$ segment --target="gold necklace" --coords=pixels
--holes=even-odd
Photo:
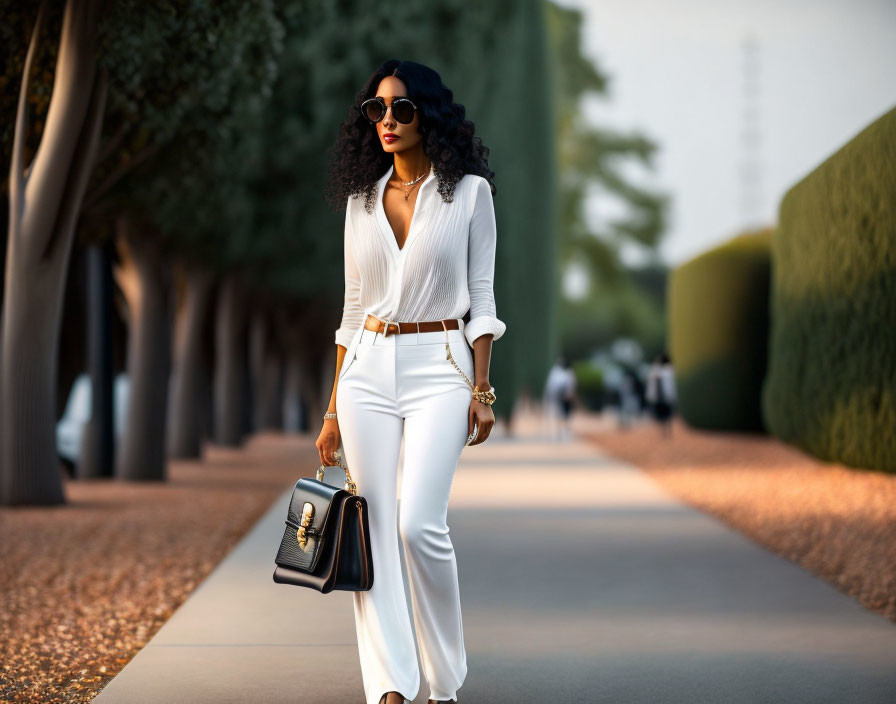
[[[415,179],[409,182],[400,182],[405,186],[411,187],[405,191],[404,198],[407,202],[410,193],[415,185],[428,175],[429,171],[427,170],[422,174]]]

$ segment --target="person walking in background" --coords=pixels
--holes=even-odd
[[[570,418],[576,395],[576,378],[569,361],[561,354],[549,370],[545,385],[544,396],[544,404],[549,423],[549,433],[551,438],[560,441],[572,439]]]
[[[665,437],[671,433],[671,420],[676,399],[676,393],[673,368],[670,359],[666,353],[662,351],[654,360],[648,373],[646,399],[651,409],[652,415],[661,426]]]
[[[563,357],[562,384],[560,395],[561,429],[562,438],[568,441],[572,439],[571,417],[572,411],[575,405],[577,385],[576,377],[569,360]]]
[[[634,371],[626,367],[623,371],[620,380],[618,388],[619,404],[619,411],[617,417],[617,424],[618,428],[623,430],[628,428],[632,423],[635,417],[640,414],[641,408],[641,400],[638,391],[639,385],[639,381]]]

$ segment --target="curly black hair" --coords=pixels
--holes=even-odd
[[[487,158],[489,150],[475,134],[474,123],[465,119],[465,106],[453,101],[453,92],[442,83],[440,75],[433,69],[415,62],[390,59],[381,64],[368,79],[350,107],[345,121],[341,124],[337,141],[330,149],[331,159],[325,199],[334,212],[345,208],[348,197],[356,194],[365,196],[365,209],[371,213],[376,201],[376,183],[393,163],[393,156],[382,149],[376,130],[360,112],[362,101],[375,96],[378,85],[386,76],[393,75],[405,84],[408,96],[419,110],[423,150],[432,162],[438,181],[438,191],[446,202],[452,202],[455,185],[467,173],[479,175],[489,181],[493,197],[497,190],[492,180],[494,172],[489,169]]]

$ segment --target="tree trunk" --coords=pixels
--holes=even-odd
[[[247,307],[247,313],[244,325],[243,338],[240,342],[242,352],[241,365],[242,369],[239,375],[242,385],[242,402],[239,407],[241,416],[242,430],[241,434],[243,438],[256,432],[253,409],[255,394],[254,390],[255,384],[250,367],[249,344],[249,320],[248,311],[251,307]]]
[[[112,321],[112,277],[109,256],[105,246],[90,245],[87,250],[87,297],[87,360],[91,382],[91,417],[86,427],[76,474],[77,478],[114,476],[115,442],[115,412],[113,391],[115,375],[113,360]]]
[[[269,344],[265,358],[264,369],[264,382],[266,391],[262,399],[264,412],[262,412],[260,428],[282,431],[283,425],[283,387],[284,373],[282,351],[273,344]]]
[[[329,398],[329,393],[324,397],[321,380],[314,370],[320,367],[315,364],[317,356],[307,342],[301,342],[298,347],[296,355],[302,371],[300,379],[302,400],[305,414],[303,431],[311,433],[315,438],[320,431],[323,418]]]
[[[304,431],[312,434],[315,439],[320,430],[332,391],[335,372],[335,345],[332,341],[332,333],[323,326],[316,309],[312,309],[304,311],[293,319],[292,323],[301,333],[296,338],[294,344],[302,371],[301,378],[302,396],[306,418]]]
[[[304,408],[302,398],[302,376],[303,372],[298,353],[294,348],[286,352],[283,410],[284,419],[283,426],[284,431],[288,433],[300,433],[307,424],[304,417]]]
[[[282,350],[284,371],[282,410],[284,418],[283,427],[286,432],[299,433],[307,429],[307,404],[303,396],[305,369],[303,365],[300,350],[302,331],[293,308],[280,304],[274,310],[274,331],[279,348]]]
[[[246,396],[247,385],[245,377],[248,371],[246,330],[247,326],[247,305],[243,286],[236,274],[230,273],[222,281],[217,302],[215,340],[216,338],[214,380],[214,432],[215,442],[221,445],[238,447],[242,442],[245,426],[245,407],[252,399]]]
[[[118,457],[117,477],[130,480],[166,480],[166,417],[171,353],[170,274],[160,250],[157,238],[140,223],[127,216],[119,216],[116,221],[116,235],[124,266],[116,270],[116,277],[127,301],[130,315],[127,366],[129,387],[126,420],[121,452]]]
[[[217,299],[217,292],[218,286],[217,281],[210,295],[210,310],[203,324],[204,330],[203,334],[202,351],[205,369],[209,370],[208,374],[202,378],[202,432],[203,442],[213,442],[215,437],[214,430],[214,391],[215,343],[216,317],[213,313],[212,307]]]
[[[45,11],[41,5],[26,57],[17,111],[10,166],[10,205],[2,321],[0,376],[0,406],[2,437],[0,444],[0,504],[56,504],[65,502],[55,436],[55,404],[59,330],[66,275],[75,227],[99,141],[106,98],[107,77],[102,71],[96,81],[97,7],[96,0],[68,0],[64,13],[52,94],[40,145],[27,169],[24,165],[24,142],[27,131],[28,80]]]
[[[213,273],[196,265],[188,265],[184,268],[185,282],[185,293],[183,302],[178,311],[175,347],[175,360],[172,384],[172,396],[169,417],[169,458],[201,458],[205,427],[205,396],[209,383],[210,371],[206,363],[203,346],[206,320],[209,313],[214,281]]]
[[[254,382],[253,425],[256,430],[274,429],[282,430],[282,389],[280,350],[278,348],[273,328],[273,319],[267,307],[257,306],[252,314],[250,324],[250,353],[252,374]]]

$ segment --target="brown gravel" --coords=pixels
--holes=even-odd
[[[168,482],[134,483],[106,480],[66,481],[67,506],[37,508],[0,508],[0,691],[0,702],[89,702],[147,642],[274,501],[301,475],[310,475],[317,467],[317,452],[311,440],[298,436],[267,433],[254,436],[242,449],[208,447],[204,462],[171,461]]]
[[[663,438],[657,425],[643,422],[622,432],[609,424],[596,424],[584,435],[610,454],[642,468],[671,493],[687,503],[718,518],[774,552],[793,561],[825,579],[866,606],[896,622],[896,476],[823,462],[769,436],[694,430],[675,417],[671,437]]]

